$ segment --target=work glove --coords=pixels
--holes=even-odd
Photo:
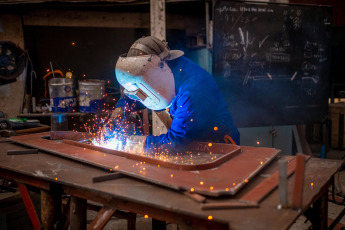
[[[116,131],[125,135],[137,135],[142,133],[142,125],[140,119],[140,118],[136,113],[132,113],[128,111],[125,111],[121,108],[116,108],[112,113],[106,123],[106,127],[107,127],[111,130]]]
[[[144,152],[144,146],[146,138],[146,136],[136,135],[132,135],[126,138],[126,144],[123,151],[136,154],[143,154]]]

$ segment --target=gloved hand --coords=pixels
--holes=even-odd
[[[120,120],[124,115],[124,110],[121,108],[119,107],[115,109],[110,116],[110,118],[115,119],[119,118]]]
[[[146,136],[134,135],[130,135],[126,140],[126,144],[124,148],[125,153],[126,152],[138,154],[138,153],[140,154],[144,153],[144,145],[146,138]]]
[[[140,118],[136,112],[132,113],[129,111],[125,111],[121,108],[116,108],[109,117],[105,125],[107,127],[111,130],[113,130],[124,134],[125,135],[137,135],[142,133],[142,125],[140,119]]]

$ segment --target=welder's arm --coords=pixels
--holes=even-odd
[[[184,152],[184,148],[188,145],[201,130],[200,129],[202,120],[198,119],[202,115],[200,114],[201,110],[196,107],[204,106],[198,102],[200,101],[196,101],[191,98],[188,93],[185,93],[179,100],[178,108],[175,112],[173,122],[172,120],[171,126],[166,134],[155,136],[149,135],[146,139],[145,148],[145,152],[151,153],[151,154],[156,152],[161,153],[168,153]],[[204,112],[204,116],[208,116],[208,114]],[[205,98],[204,101],[208,99]]]
[[[121,113],[121,117],[122,115],[126,116],[130,114],[131,112],[135,112],[146,108],[143,104],[138,101],[133,100],[128,97],[129,96],[124,95],[118,102],[116,105],[116,108],[112,114],[111,117],[118,115]],[[120,110],[121,108],[122,110],[122,111]]]
[[[123,117],[124,113],[124,110],[120,107],[117,108],[111,113],[110,118],[119,118]]]

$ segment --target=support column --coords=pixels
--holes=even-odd
[[[61,195],[59,192],[55,191],[47,191],[42,189],[41,192],[41,216],[42,228],[45,230],[55,229],[54,225],[60,217],[61,213]]]
[[[86,221],[87,205],[87,201],[84,199],[79,198],[77,197],[73,197],[72,195],[71,199],[70,214],[70,230],[85,230],[87,225]]]

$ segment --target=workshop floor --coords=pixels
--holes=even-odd
[[[3,220],[2,215],[3,208],[1,204],[5,201],[8,205],[9,199],[13,200],[10,202],[21,202],[21,199],[19,193],[0,192],[0,230],[4,226],[1,220]],[[335,177],[335,191],[341,196],[345,196],[345,168],[337,173]],[[104,228],[106,230],[123,230],[127,229],[127,221],[125,220],[113,217],[107,224]],[[311,223],[304,216],[300,216],[296,221],[288,230],[304,230],[311,229]],[[148,230],[152,229],[152,218],[145,218],[144,216],[138,215],[136,219],[136,229],[144,230]],[[335,219],[338,215],[345,207],[344,205],[338,205],[332,202],[328,202],[329,206],[329,218]],[[330,150],[327,154],[327,158],[332,159],[345,159],[345,151]],[[14,229],[12,230],[20,229],[24,226],[30,226],[29,219],[23,217],[21,221],[28,224],[24,224],[18,225],[18,218],[13,222],[17,222],[15,226],[21,226],[17,228],[13,226],[5,229]],[[97,213],[94,211],[88,210],[87,216],[87,220],[89,224],[90,224]],[[178,230],[177,224],[167,223],[167,230]],[[24,205],[21,210],[21,214],[18,213],[18,206],[16,206],[16,216],[20,215],[25,217],[26,213]],[[345,226],[345,216],[339,222]],[[319,157],[319,153],[314,153],[314,157]],[[39,194],[32,193],[32,195],[37,196],[39,201]],[[6,212],[10,212],[12,211],[6,208]],[[39,209],[39,203],[36,208]],[[25,229],[31,229],[30,227]],[[2,183],[1,178],[0,183]]]

